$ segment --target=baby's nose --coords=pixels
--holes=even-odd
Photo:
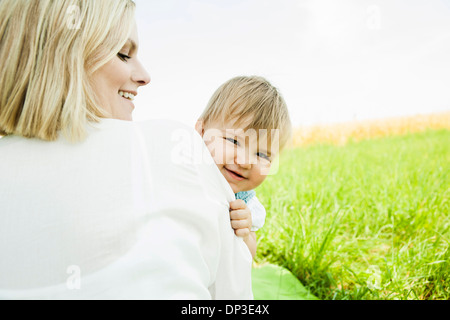
[[[238,163],[240,167],[245,169],[249,169],[251,168],[251,164],[246,162],[247,163]]]
[[[251,168],[251,163],[249,155],[244,152],[238,152],[236,155],[235,160],[238,165],[243,168],[247,169]]]

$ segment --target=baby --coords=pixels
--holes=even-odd
[[[286,104],[278,90],[262,77],[252,76],[250,77],[236,77],[226,82],[215,92],[196,124],[196,129],[202,137],[220,171],[228,182],[236,196],[237,200],[230,203],[230,213],[231,225],[236,235],[243,238],[254,258],[256,254],[256,231],[262,227],[265,221],[266,211],[257,198],[254,189],[264,181],[268,174],[274,159],[285,145],[290,137],[292,128]]]

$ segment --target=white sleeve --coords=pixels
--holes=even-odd
[[[173,223],[179,225],[178,232],[181,236],[167,239],[168,243],[174,243],[172,255],[175,251],[182,258],[174,258],[172,265],[178,265],[173,275],[186,284],[186,272],[190,270],[190,283],[192,288],[207,288],[212,299],[221,300],[244,300],[253,299],[251,276],[252,258],[243,240],[235,235],[229,217],[229,203],[235,199],[233,191],[215,164],[208,150],[203,141],[196,131],[190,128],[183,128],[168,130],[166,125],[161,131],[166,130],[166,134],[171,134],[170,148],[170,155],[166,154],[162,159],[171,159],[170,163],[156,161],[150,171],[151,178],[156,184],[152,191],[154,201],[168,206],[166,212],[167,217],[173,214]],[[150,145],[148,152],[150,156],[156,147]],[[161,145],[157,150],[163,149]],[[163,232],[168,233],[166,228]]]
[[[256,231],[263,227],[264,223],[265,223],[266,211],[264,207],[259,201],[256,196],[251,198],[247,204],[247,205],[251,212],[252,218],[252,227],[251,231]]]

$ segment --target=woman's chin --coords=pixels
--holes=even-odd
[[[132,108],[129,107],[131,106],[125,106],[119,111],[121,112],[116,112],[112,117],[113,119],[127,121],[133,121],[133,116],[134,107]]]

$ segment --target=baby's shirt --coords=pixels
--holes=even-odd
[[[265,223],[266,211],[263,205],[259,201],[256,196],[256,192],[253,190],[249,191],[245,191],[239,192],[235,195],[236,199],[240,199],[244,201],[249,209],[251,213],[252,217],[252,226],[251,231],[256,231],[263,227],[264,223]]]

